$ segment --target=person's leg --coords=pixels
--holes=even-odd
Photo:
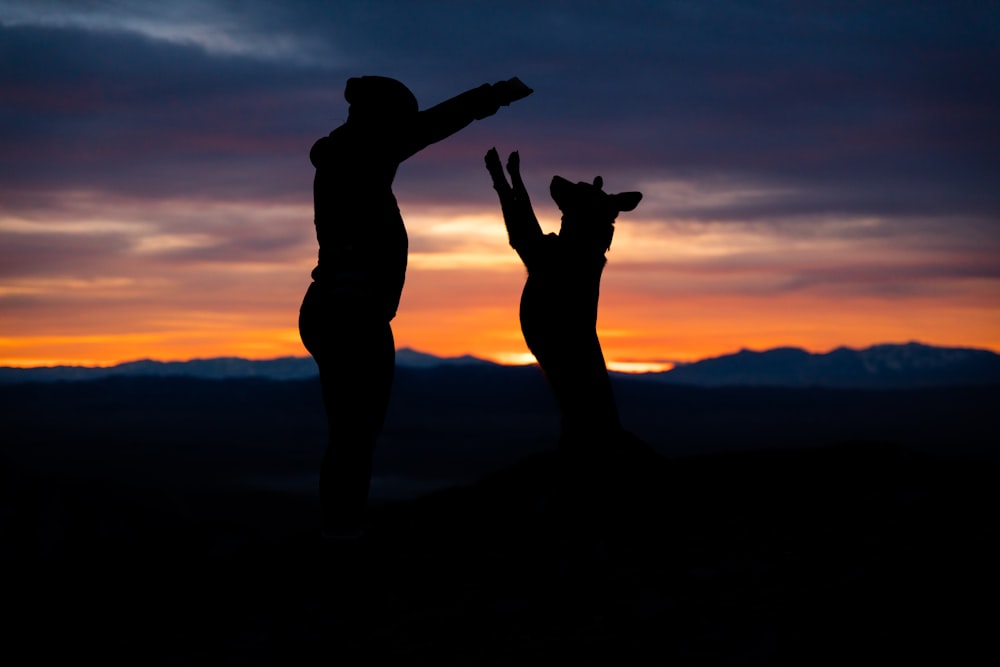
[[[314,283],[307,292],[300,311],[299,326],[303,343],[317,363],[328,425],[328,441],[322,462],[320,476],[320,499],[324,532],[332,536],[351,536],[362,530],[370,483],[372,460],[376,440],[384,422],[394,374],[394,340],[389,322],[362,316],[324,298],[321,287]]]
[[[338,354],[320,367],[320,375],[329,427],[329,442],[322,461],[320,489],[324,533],[335,536],[351,536],[362,532],[369,491],[374,449],[386,416],[394,372],[394,340],[389,322],[383,322],[357,330],[356,335],[338,336]]]

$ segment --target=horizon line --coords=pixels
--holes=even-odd
[[[941,349],[982,351],[1000,354],[1000,349],[959,345],[941,345],[914,340],[902,342],[882,342],[860,347],[841,345],[822,350],[814,350],[803,346],[781,345],[765,348],[742,347],[733,351],[692,360],[608,360],[608,371],[629,374],[640,374],[650,372],[664,372],[676,367],[748,352],[760,353],[778,350],[798,350],[814,355],[822,355],[844,349],[856,352],[879,347],[904,347],[913,345]],[[66,363],[23,365],[4,365],[0,368],[17,369],[71,368],[88,369],[110,369],[129,364],[141,363],[178,364],[229,359],[251,362],[266,362],[292,359],[297,360],[312,359],[308,354],[300,355],[286,355],[256,358],[252,357],[223,355],[210,357],[193,357],[182,359],[158,359],[147,357],[124,360],[106,364]],[[521,363],[497,360],[467,352],[458,355],[444,356],[406,346],[396,348],[397,353],[408,352],[435,358],[443,361],[470,358],[502,366],[516,367],[538,365],[534,360]],[[630,367],[657,367],[670,367],[657,370],[621,370]]]

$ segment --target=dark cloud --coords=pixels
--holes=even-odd
[[[153,197],[159,196],[213,194],[221,199],[251,192],[278,197],[292,186],[290,165],[297,159],[306,178],[308,163],[304,157],[321,121],[324,91],[314,89],[317,77],[302,70],[235,57],[212,56],[196,48],[167,44],[128,34],[35,28],[0,28],[0,59],[18,66],[2,68],[0,86],[5,90],[0,127],[2,189],[16,198],[24,192],[90,189]]]
[[[71,235],[55,233],[40,233],[32,234],[0,232],[0,258],[0,278],[59,276],[102,275],[109,266],[109,258],[117,257],[129,250],[130,242],[126,238],[118,234],[101,233],[84,235]]]
[[[694,182],[757,187],[764,196],[722,202],[670,199],[667,207],[650,191],[636,219],[678,217],[717,223],[796,224],[820,216],[939,220],[938,231],[987,227],[1000,222],[1000,130],[995,119],[1000,117],[1000,7],[987,3],[866,3],[510,2],[341,2],[324,4],[296,1],[239,3],[239,12],[218,3],[165,3],[157,9],[125,2],[115,10],[131,19],[116,30],[112,16],[97,29],[67,18],[63,27],[7,23],[0,28],[0,88],[0,198],[10,210],[53,204],[61,191],[82,190],[153,199],[177,197],[251,201],[309,201],[312,171],[307,159],[310,144],[342,121],[346,110],[341,93],[346,76],[367,73],[394,75],[409,84],[424,107],[481,82],[518,75],[536,90],[535,95],[414,158],[400,170],[396,191],[404,208],[446,200],[459,205],[494,206],[480,158],[487,148],[520,149],[536,206],[548,207],[547,182],[556,173],[578,181],[601,173],[610,189],[635,189],[639,183]],[[152,35],[157,16],[174,31],[171,39]],[[68,16],[103,11],[101,3],[74,7]],[[183,40],[184,21],[202,37]],[[881,230],[906,233],[903,225],[886,225]],[[205,41],[214,29],[220,35],[215,46]]]

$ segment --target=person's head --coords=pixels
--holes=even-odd
[[[364,122],[392,122],[403,121],[415,115],[418,110],[418,103],[412,92],[400,81],[388,77],[378,76],[361,76],[348,79],[345,89],[344,96],[349,105],[349,119]]]

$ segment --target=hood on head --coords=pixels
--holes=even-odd
[[[345,99],[350,105],[352,114],[379,117],[406,117],[416,114],[419,108],[416,97],[405,85],[396,79],[380,76],[361,76],[348,79],[344,94]]]

